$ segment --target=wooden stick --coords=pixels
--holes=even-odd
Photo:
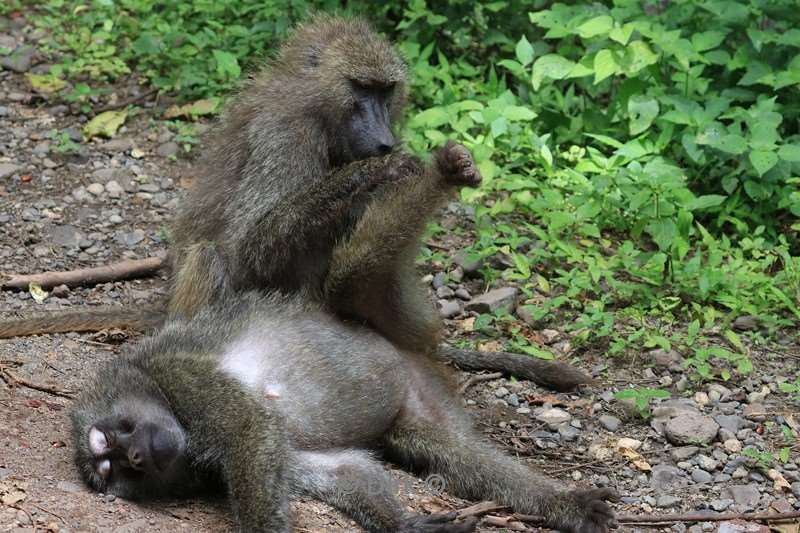
[[[53,387],[38,384],[27,380],[18,376],[10,371],[8,368],[0,366],[0,379],[3,379],[10,387],[21,386],[56,396],[70,399],[74,397],[74,393],[67,391],[57,389]]]
[[[483,501],[457,511],[457,518],[461,519],[473,516],[481,516],[494,511],[508,509],[508,506],[501,505],[491,501]]]
[[[138,102],[138,101],[143,100],[158,92],[158,88],[152,88],[144,92],[143,92],[138,95],[121,100],[114,104],[108,104],[97,109],[93,110],[95,116],[106,111],[119,109]]]
[[[800,518],[800,510],[781,513],[758,512],[744,513],[731,513],[699,512],[682,514],[678,513],[661,515],[647,514],[643,515],[617,515],[617,522],[621,524],[657,524],[707,522],[714,522],[734,520],[741,520],[767,522],[789,520]],[[536,515],[529,515],[516,513],[506,518],[496,517],[497,518],[533,524],[539,524],[543,523],[543,517]]]
[[[466,392],[469,388],[476,384],[480,382],[495,380],[503,377],[503,372],[496,372],[489,374],[480,374],[474,375],[464,381],[462,385],[459,388],[459,393],[462,394]]]
[[[12,289],[27,290],[31,282],[35,283],[44,288],[49,288],[61,285],[73,286],[89,285],[151,275],[162,267],[165,262],[163,258],[153,257],[139,260],[126,260],[100,267],[81,269],[59,272],[48,272],[30,275],[6,275],[6,279],[0,283],[0,288],[7,290]]]

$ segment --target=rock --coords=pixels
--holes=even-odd
[[[742,417],[735,415],[716,415],[712,418],[718,423],[720,427],[725,429],[735,434],[743,427],[746,425],[746,421]]]
[[[501,386],[494,391],[494,395],[498,398],[503,398],[509,395],[510,391],[505,387]]]
[[[29,70],[32,64],[32,60],[36,52],[36,49],[30,46],[21,46],[7,56],[0,56],[0,66],[18,73],[24,73]]]
[[[800,481],[798,481],[791,484],[791,489],[792,493],[796,498],[800,499]]]
[[[446,277],[445,273],[441,272],[437,272],[433,277],[432,282],[432,287],[437,290],[440,288],[445,286],[446,282]]]
[[[99,196],[102,195],[105,189],[103,185],[98,183],[93,183],[86,187],[86,190],[90,193],[95,196]]]
[[[474,298],[466,304],[466,310],[481,313],[491,313],[501,308],[512,309],[516,302],[517,295],[519,291],[516,287],[504,287],[491,290]]]
[[[757,505],[760,498],[760,494],[757,488],[753,485],[734,485],[724,488],[723,494],[733,499],[735,503],[747,508],[753,508]]]
[[[695,446],[686,446],[682,447],[675,448],[670,451],[670,455],[673,460],[677,462],[682,461],[689,459],[694,456],[699,452],[699,448]]]
[[[707,444],[713,441],[717,434],[719,426],[711,417],[705,416],[695,412],[691,412],[671,419],[665,425],[665,435],[670,442],[674,444],[684,445],[689,444]]]
[[[702,407],[708,405],[710,402],[710,398],[705,392],[699,391],[695,393],[694,398],[695,403]]]
[[[70,225],[62,225],[49,228],[48,233],[48,241],[56,245],[69,248],[77,248],[84,237],[84,234],[74,226]]]
[[[57,483],[56,488],[65,492],[74,493],[85,492],[85,489],[83,487],[71,482],[67,481],[61,481]]]
[[[710,501],[709,505],[714,511],[718,512],[722,512],[729,508],[734,502],[733,500],[728,498],[729,499],[715,499]]]
[[[648,352],[647,356],[653,363],[657,367],[669,368],[677,366],[679,369],[683,361],[681,354],[674,350],[666,350],[659,348],[660,349],[655,349]]]
[[[51,296],[62,298],[66,296],[70,293],[70,288],[66,285],[62,284],[55,287],[51,290]]]
[[[114,198],[120,198],[124,192],[124,189],[120,186],[118,182],[113,180],[107,182],[105,186],[105,190],[109,195],[109,197]]]
[[[767,411],[764,405],[757,403],[752,403],[745,406],[743,410],[743,416],[749,420],[760,421],[764,421]]]
[[[696,463],[704,470],[710,472],[715,470],[719,467],[719,462],[712,458],[706,455],[702,454],[696,458]]]
[[[662,491],[669,488],[675,487],[684,486],[688,483],[684,473],[681,469],[670,465],[661,464],[652,466],[650,483],[651,487],[657,491]]]
[[[118,138],[116,139],[112,139],[102,144],[100,147],[103,150],[113,152],[127,152],[133,148],[133,143],[132,139],[128,138]]]
[[[544,329],[539,332],[542,336],[544,340],[545,344],[551,345],[558,340],[561,335],[559,331],[554,330],[550,329]]]
[[[611,432],[615,432],[620,427],[621,423],[620,419],[611,415],[601,415],[598,420],[601,425],[607,430]]]
[[[752,392],[747,395],[747,402],[750,404],[757,404],[763,402],[767,396],[772,392],[767,386],[763,386],[760,391],[756,391]]]
[[[735,319],[731,325],[733,329],[740,331],[750,331],[758,329],[760,320],[757,316],[749,315],[743,315]]]
[[[732,391],[722,385],[714,383],[708,386],[708,393],[710,398],[715,402],[720,400],[724,401],[728,399],[731,395]]]
[[[463,251],[456,252],[453,257],[453,261],[462,269],[464,274],[468,277],[477,274],[484,264],[484,260],[482,258],[474,259],[468,258],[468,255],[466,251],[462,250]]]
[[[692,480],[696,483],[711,483],[712,479],[713,479],[710,473],[700,469],[693,469],[691,476]]]
[[[452,298],[455,294],[453,290],[446,286],[443,286],[436,289],[436,293],[437,297],[443,299],[447,299]]]
[[[636,439],[624,437],[619,439],[616,444],[617,448],[625,448],[633,450],[637,450],[643,445],[642,441]]]
[[[120,244],[130,248],[134,246],[140,242],[144,239],[144,230],[134,230],[133,232],[125,233],[121,232],[116,234],[114,240]]]
[[[468,301],[472,298],[471,294],[466,289],[462,288],[458,288],[455,292],[455,296],[462,300]]]
[[[452,300],[438,300],[440,315],[444,318],[451,318],[461,313],[461,307],[458,301]]]
[[[657,498],[656,502],[656,506],[660,508],[669,508],[678,507],[682,500],[681,498],[669,495],[662,495]]]
[[[156,152],[159,156],[164,157],[169,157],[174,156],[178,153],[179,149],[179,145],[174,142],[167,142],[162,144],[157,148]]]
[[[27,207],[22,210],[21,214],[21,218],[25,221],[29,221],[29,222],[38,220],[41,216],[38,210],[32,207]]]
[[[566,441],[571,442],[575,441],[579,438],[580,434],[580,430],[577,429],[568,424],[563,424],[558,427],[558,432],[562,439]]]
[[[511,406],[514,407],[518,407],[520,406],[519,397],[515,394],[509,394],[505,399],[506,403]]]
[[[560,424],[569,422],[572,417],[568,412],[558,408],[552,408],[546,409],[537,410],[538,412],[535,417],[537,421],[544,423],[552,430],[556,430]]]
[[[24,168],[22,166],[8,163],[0,163],[0,179],[4,179],[12,176]]]
[[[672,399],[660,403],[653,408],[652,413],[654,418],[668,418],[675,417],[679,415],[690,414],[698,414],[697,408],[693,401],[688,399]]]
[[[736,439],[729,439],[724,441],[723,445],[726,450],[731,453],[737,453],[741,452],[743,447],[741,442]]]

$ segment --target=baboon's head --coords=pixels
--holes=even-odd
[[[406,65],[391,45],[373,31],[364,21],[319,16],[298,27],[293,35],[280,50],[279,63],[285,69],[289,69],[303,87],[298,87],[297,93],[308,100],[304,104],[304,111],[322,120],[328,138],[329,152],[336,163],[340,164],[390,153],[396,142],[392,126],[400,119],[406,96]]]

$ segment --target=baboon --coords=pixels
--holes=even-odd
[[[441,150],[433,165],[426,166],[396,148],[395,132],[406,96],[406,67],[393,48],[362,21],[320,16],[299,27],[264,70],[246,83],[230,104],[211,134],[195,186],[180,209],[173,230],[173,278],[169,314],[188,317],[222,291],[279,290],[319,302],[343,318],[365,322],[404,349],[436,351],[441,335],[441,318],[417,280],[413,262],[424,223],[457,185],[476,185],[480,177],[469,156],[450,163],[469,165],[469,177],[457,183],[447,179],[407,180],[404,175],[426,173],[443,177],[441,155],[454,150]],[[0,322],[0,338],[34,333],[97,330],[114,326],[149,328],[163,320],[162,308],[67,313]],[[560,364],[545,384],[565,390],[590,380],[583,373]],[[473,352],[444,348],[441,355],[458,363],[466,358],[492,360]],[[526,377],[541,382],[542,365],[535,361],[517,368]],[[343,271],[328,272],[333,256]],[[224,260],[224,269],[212,264],[220,253]],[[361,273],[345,265],[365,265]],[[218,251],[208,257],[209,246]]]
[[[615,526],[614,515],[606,500],[615,498],[610,488],[567,491],[560,482],[542,477],[485,442],[477,433],[452,390],[447,370],[426,353],[403,351],[367,326],[342,321],[318,305],[299,297],[259,292],[241,293],[200,310],[190,321],[174,317],[157,335],[141,342],[130,354],[108,362],[87,385],[71,412],[76,463],[85,481],[96,490],[132,498],[185,495],[203,488],[225,487],[240,532],[288,532],[287,499],[297,493],[308,494],[345,511],[370,532],[403,532],[458,533],[474,530],[475,521],[457,522],[452,514],[428,516],[406,515],[393,495],[392,484],[372,453],[380,452],[388,460],[417,473],[440,476],[450,493],[469,499],[488,499],[513,507],[517,512],[541,515],[549,527],[575,533],[604,533]]]

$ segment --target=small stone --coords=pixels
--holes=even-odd
[[[0,66],[6,69],[19,73],[24,73],[31,69],[32,61],[37,49],[26,45],[18,48],[13,52],[7,56],[0,56]]]
[[[157,148],[156,152],[159,156],[164,157],[169,157],[174,156],[178,153],[179,149],[179,145],[174,142],[167,142],[162,144]]]
[[[93,183],[86,187],[87,191],[95,196],[101,196],[105,189],[103,185],[98,183]]]
[[[792,493],[796,498],[800,499],[800,481],[798,481],[791,484],[791,489]]]
[[[718,512],[722,512],[728,509],[734,502],[732,499],[727,498],[723,499],[715,499],[710,501],[709,505],[714,511]]]
[[[685,446],[681,447],[675,448],[670,451],[670,455],[673,460],[677,462],[682,461],[689,459],[694,456],[699,452],[699,448],[695,446]]]
[[[73,493],[83,492],[84,491],[83,487],[71,482],[67,481],[59,481],[56,486],[59,490],[66,492]]]
[[[124,192],[124,189],[120,186],[118,182],[113,180],[107,182],[105,186],[105,190],[111,198],[120,198]]]
[[[562,439],[568,442],[572,442],[577,440],[580,435],[580,431],[568,424],[563,424],[558,427],[558,432]]]
[[[668,368],[676,366],[676,364],[679,368],[683,361],[681,354],[674,350],[665,350],[660,348],[649,351],[647,355],[653,362],[655,366],[659,367]]]
[[[743,416],[749,420],[759,421],[763,421],[765,419],[767,411],[764,405],[757,403],[752,403],[745,406],[743,410]]]
[[[691,474],[692,480],[696,483],[711,483],[712,479],[711,474],[703,470],[699,469],[694,469]]]
[[[682,486],[687,483],[685,473],[680,469],[671,465],[659,464],[652,467],[650,483],[652,488],[658,491],[664,490],[668,488]]]
[[[615,432],[620,427],[621,423],[620,419],[611,415],[601,415],[598,419],[599,423],[607,430],[611,432]]]
[[[134,246],[143,240],[144,240],[144,230],[134,230],[133,232],[125,233],[118,233],[115,237],[115,241],[122,245],[130,248]]]
[[[440,315],[444,318],[451,318],[461,313],[461,307],[458,301],[454,300],[438,300]]]
[[[104,143],[99,147],[103,150],[113,152],[125,152],[133,148],[133,141],[128,138],[116,138],[118,139],[113,139]]]
[[[504,287],[491,290],[474,298],[465,305],[466,310],[481,313],[491,313],[502,308],[509,310],[514,307],[519,290],[515,287]]]
[[[35,221],[39,219],[41,215],[39,211],[32,207],[27,207],[22,210],[21,214],[21,218],[25,221]]]
[[[52,226],[48,231],[48,240],[53,244],[68,248],[77,248],[82,239],[85,237],[83,233],[74,226],[69,225]]]
[[[643,445],[642,441],[632,438],[624,437],[617,440],[617,448],[624,448],[633,450],[637,450]]]
[[[67,285],[63,284],[55,287],[51,290],[51,296],[62,298],[67,296],[70,292],[70,288]]]
[[[742,443],[735,439],[730,439],[725,441],[724,441],[723,445],[726,450],[731,453],[738,453],[742,451]]]
[[[706,471],[711,472],[717,469],[719,465],[718,461],[706,455],[701,454],[696,457],[696,462],[702,469]]]
[[[108,218],[109,222],[113,224],[118,224],[123,222],[123,218],[119,215],[116,214],[112,215]]]
[[[678,507],[682,500],[681,498],[669,495],[662,495],[657,498],[656,502],[656,506],[660,508],[669,508]]]
[[[699,391],[695,393],[694,398],[695,403],[696,403],[701,406],[705,406],[709,404],[710,402],[709,396],[704,392],[700,391]]]
[[[757,316],[749,315],[743,315],[735,319],[732,324],[732,328],[739,331],[750,331],[758,329],[760,320]]]
[[[446,286],[443,286],[436,289],[436,294],[438,298],[447,299],[452,298],[455,294],[453,290]]]
[[[717,415],[712,418],[718,423],[720,427],[725,429],[735,434],[737,432],[748,423],[741,416],[733,415]]]
[[[498,398],[503,398],[509,395],[510,394],[509,390],[505,387],[501,386],[494,391],[495,396]]]
[[[446,277],[445,273],[441,272],[437,272],[434,276],[432,281],[432,285],[434,289],[438,290],[440,288],[444,287],[446,283]]]
[[[739,466],[732,472],[731,477],[735,479],[743,479],[749,476],[749,472],[746,467],[740,466]]]
[[[670,419],[664,427],[665,435],[670,442],[681,445],[690,444],[707,444],[714,440],[720,426],[710,417],[695,413],[690,413]]]
[[[472,298],[471,294],[466,289],[462,288],[458,288],[455,292],[455,296],[462,300],[468,301]]]
[[[528,415],[531,413],[531,409],[527,407],[521,407],[515,410],[517,414]]]
[[[520,403],[519,401],[519,397],[515,394],[510,394],[509,396],[505,398],[507,404],[513,407],[519,407]]]
[[[747,508],[754,508],[757,504],[760,498],[760,494],[757,488],[753,485],[733,485],[724,489],[723,493],[727,496],[733,499],[735,503]]]
[[[572,417],[568,412],[558,408],[552,408],[548,409],[542,409],[535,417],[536,420],[546,424],[550,430],[556,430],[560,424],[569,422]]]
[[[22,166],[8,163],[0,163],[0,179],[4,179],[12,176],[24,168]]]
[[[462,250],[463,251],[456,252],[453,257],[453,261],[462,269],[464,274],[468,277],[477,274],[484,264],[484,260],[480,258],[475,259],[474,256],[469,256],[467,252]]]

